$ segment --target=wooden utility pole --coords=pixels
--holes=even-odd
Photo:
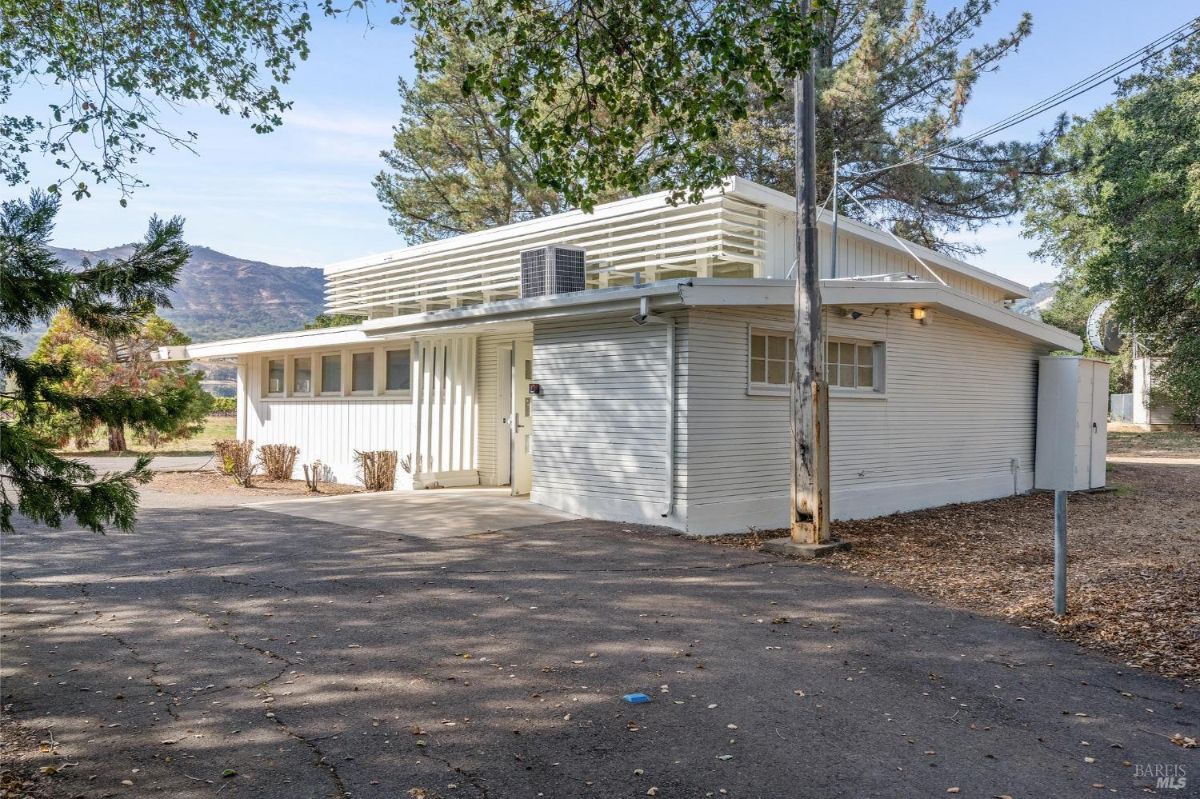
[[[791,397],[792,474],[790,495],[791,537],[772,544],[770,548],[788,554],[811,557],[845,547],[843,543],[833,541],[830,534],[828,389],[824,379],[825,341],[822,328],[815,177],[815,82],[810,55],[809,68],[795,78],[795,170],[797,245],[797,277],[795,291],[795,357]],[[808,15],[809,1],[801,0],[802,13]]]

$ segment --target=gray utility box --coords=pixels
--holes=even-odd
[[[1084,490],[1105,487],[1109,364],[1104,361],[1077,356],[1065,357],[1046,356],[1039,359],[1036,454],[1034,486],[1039,489]]]

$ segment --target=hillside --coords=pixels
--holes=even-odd
[[[1053,301],[1057,290],[1057,284],[1053,282],[1044,282],[1032,286],[1030,298],[1019,301],[1013,304],[1011,309],[1040,320],[1042,312],[1049,308]]]
[[[201,246],[193,246],[191,258],[182,271],[172,297],[173,308],[161,310],[161,315],[172,321],[197,342],[299,329],[323,309],[323,278],[321,270],[309,267],[282,267],[235,257]],[[131,250],[131,244],[95,251],[56,248],[55,252],[65,263],[75,266],[85,257],[94,262],[101,259],[126,256]],[[22,337],[23,349],[30,351],[46,329],[41,327]]]

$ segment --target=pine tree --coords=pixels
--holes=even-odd
[[[109,336],[85,327],[66,310],[60,310],[31,357],[35,362],[65,365],[67,376],[57,384],[58,390],[71,395],[103,394],[119,387],[131,395],[151,398],[180,391],[190,397],[166,430],[145,422],[132,425],[134,435],[152,446],[193,436],[201,430],[212,403],[211,396],[199,386],[203,374],[191,371],[189,361],[162,362],[153,360],[153,353],[161,346],[188,344],[191,340],[172,323],[152,312],[137,320],[134,327],[125,335]],[[86,436],[93,428],[75,412],[51,414],[39,427],[39,431],[61,447],[66,440]],[[111,424],[107,426],[108,448],[112,453],[127,450],[125,424]]]
[[[818,51],[818,192],[824,198],[831,188],[833,152],[838,149],[844,176],[843,183],[870,211],[869,215],[845,201],[839,210],[850,215],[877,219],[897,233],[937,249],[961,253],[974,249],[951,241],[946,234],[971,229],[1016,212],[1026,179],[1057,171],[1048,156],[1055,129],[1038,141],[960,145],[932,162],[873,172],[922,152],[951,145],[976,81],[1018,48],[1033,29],[1029,15],[1021,15],[1010,32],[989,44],[971,45],[994,5],[990,0],[970,0],[941,14],[930,13],[923,3],[886,0],[833,0],[822,5],[821,31],[825,39]],[[487,67],[489,54],[504,48],[478,32],[466,43],[460,25],[450,30],[433,27],[417,38],[418,52],[437,50],[440,56],[411,83],[401,81],[402,116],[395,128],[393,147],[383,155],[388,167],[375,179],[376,190],[396,229],[411,241],[426,241],[557,212],[571,205],[537,178],[546,169],[545,156],[523,142],[501,102],[477,91],[462,92],[470,76]],[[748,81],[744,112],[715,127],[713,139],[689,144],[705,159],[721,165],[720,169],[789,193],[793,184],[793,125],[790,83],[773,89]],[[659,188],[669,181],[670,167],[643,169],[650,178],[626,191],[589,184],[592,202]],[[648,125],[646,136],[629,146],[630,157],[648,162],[679,157],[649,140],[662,126]],[[538,96],[528,96],[534,108],[520,111],[527,116],[537,111]],[[463,16],[484,13],[477,2]]]
[[[120,385],[98,392],[67,392],[61,386],[70,373],[70,361],[46,362],[20,356],[18,341],[10,332],[27,332],[36,321],[46,323],[64,309],[87,330],[112,338],[129,335],[156,306],[170,307],[168,293],[190,253],[182,239],[183,222],[179,217],[166,222],[152,217],[145,240],[127,258],[82,264],[78,269],[68,268],[48,248],[59,203],[56,198],[35,190],[28,201],[8,201],[0,205],[0,330],[0,371],[7,377],[0,399],[0,530],[12,531],[16,511],[35,522],[57,527],[70,517],[91,530],[132,529],[137,506],[137,485],[150,479],[149,457],[140,456],[129,470],[100,476],[84,463],[54,454],[54,443],[38,433],[38,427],[50,413],[76,414],[82,425],[146,425],[163,431],[173,427],[191,399],[185,389],[172,389],[150,396],[134,394]]]

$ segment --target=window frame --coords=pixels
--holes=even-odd
[[[407,395],[411,394],[413,355],[413,347],[410,342],[402,346],[389,346],[385,345],[380,348],[379,359],[382,373],[379,386],[383,394],[390,396]],[[399,389],[389,389],[387,384],[388,372],[388,356],[389,352],[408,352],[408,387]]]
[[[851,344],[856,346],[855,376],[857,381],[858,374],[857,347],[871,347],[873,356],[872,369],[873,385],[869,387],[846,387],[834,385],[829,379],[828,362],[826,366],[826,375],[830,396],[863,399],[886,399],[886,342],[840,336],[826,337],[826,348],[830,343]],[[755,335],[782,336],[794,342],[794,328],[779,325],[752,323],[747,325],[745,362],[746,376],[746,394],[753,396],[791,396],[791,377],[789,372],[787,383],[779,385],[752,381],[752,340]]]
[[[319,391],[316,387],[318,383],[314,383],[314,396],[329,398],[339,398],[346,395],[346,379],[347,371],[345,367],[345,353],[341,350],[315,351],[314,356],[320,365],[319,370]],[[324,360],[328,357],[337,357],[339,366],[338,381],[338,387],[336,391],[324,391]]]
[[[315,385],[313,364],[315,359],[312,352],[293,353],[288,359],[290,367],[288,378],[288,396],[308,398],[314,396]],[[309,391],[305,392],[297,391],[295,386],[297,372],[297,362],[302,359],[307,359],[309,362]]]
[[[273,356],[267,355],[262,358],[262,376],[263,384],[262,396],[270,398],[281,398],[287,396],[288,378],[288,357],[284,355]],[[274,361],[283,365],[281,387],[280,391],[271,391],[271,365]]]
[[[795,369],[794,329],[777,325],[761,324],[748,324],[746,335],[746,391],[747,395],[776,396],[790,396],[791,384],[791,370],[787,368],[787,363],[791,361],[791,369]],[[781,384],[766,382],[757,382],[752,379],[753,341],[754,336],[779,337],[785,338],[785,382]],[[772,359],[764,351],[764,377],[769,376],[769,364]],[[787,349],[790,343],[791,348],[790,357]],[[769,342],[765,345],[769,350]]]
[[[343,378],[343,386],[346,397],[366,397],[377,396],[379,392],[379,359],[377,355],[377,348],[373,347],[364,348],[360,347],[344,350],[343,369],[349,363],[349,369],[344,371]],[[371,355],[370,371],[372,384],[370,389],[362,390],[354,390],[354,361],[356,355]]]
[[[258,398],[274,402],[294,401],[379,400],[393,401],[409,399],[412,395],[412,366],[415,348],[413,340],[400,340],[371,346],[341,347],[334,349],[305,349],[257,355],[261,377]],[[386,352],[401,350],[409,352],[409,388],[386,390]],[[370,390],[353,391],[353,364],[355,354],[370,354],[372,362],[371,374],[372,386]],[[311,389],[308,394],[294,391],[295,365],[298,359],[309,358]],[[337,391],[324,391],[324,363],[327,358],[337,358],[340,371]],[[284,366],[283,392],[268,392],[270,376],[270,363],[282,361]]]
[[[831,336],[826,338],[826,348],[831,344],[850,345],[854,346],[855,358],[853,369],[856,386],[837,385],[830,377],[829,370],[828,352],[826,352],[826,376],[830,394],[835,396],[869,398],[881,398],[885,396],[886,386],[886,347],[885,342],[868,340],[842,336]],[[860,348],[870,348],[872,353],[872,385],[866,387],[857,385],[863,364],[859,362]]]

